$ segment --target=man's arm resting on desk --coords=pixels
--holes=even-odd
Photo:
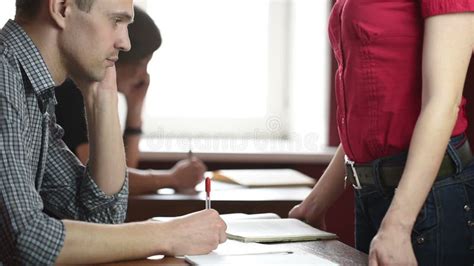
[[[215,210],[206,210],[186,216],[167,222],[153,222],[149,221],[116,225],[106,225],[64,220],[66,235],[63,247],[57,259],[57,263],[73,263],[77,264],[90,263],[97,263],[136,259],[158,254],[166,255],[205,254],[215,249],[218,245],[226,240],[225,230],[226,226]]]

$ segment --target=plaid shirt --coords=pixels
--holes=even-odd
[[[0,261],[7,264],[53,264],[62,247],[65,236],[65,229],[61,219],[70,219],[103,223],[120,223],[124,221],[126,213],[128,189],[127,181],[119,193],[113,196],[105,195],[91,178],[88,171],[65,145],[62,140],[63,130],[55,122],[54,108],[56,101],[54,94],[54,82],[37,48],[20,26],[13,21],[9,21],[0,32]]]

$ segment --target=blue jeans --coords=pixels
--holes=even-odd
[[[419,265],[474,265],[474,163],[464,166],[459,165],[460,160],[456,153],[448,152],[453,160],[458,164],[459,173],[435,182],[416,220],[412,233],[412,245]],[[393,198],[395,190],[374,186],[366,186],[355,192],[356,225],[355,232],[357,249],[368,254],[371,240],[377,232]],[[451,139],[448,150],[463,142],[465,137],[462,135]]]

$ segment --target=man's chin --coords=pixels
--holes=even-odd
[[[104,71],[92,73],[89,73],[81,75],[70,75],[69,78],[73,80],[76,85],[80,88],[84,88],[89,86],[94,83],[102,81],[105,77],[105,69]]]

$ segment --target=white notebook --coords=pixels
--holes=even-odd
[[[221,170],[213,172],[213,179],[219,181],[238,184],[243,186],[250,187],[289,186],[313,186],[316,181],[312,178],[292,169],[235,169],[233,170]]]
[[[222,214],[221,217],[227,224],[227,228],[226,232],[228,239],[241,241],[244,242],[257,242],[261,243],[280,242],[287,242],[308,241],[332,239],[336,239],[337,235],[313,227],[299,220],[290,218],[280,218],[277,214],[271,213],[248,214],[242,213],[233,213],[231,214]],[[153,217],[151,220],[165,222],[174,219],[175,217]]]
[[[238,240],[245,242],[285,242],[306,241],[310,241],[328,239],[334,239],[338,238],[335,234],[320,230],[309,225],[299,220],[290,218],[286,218],[284,219],[242,219],[227,221],[227,231],[226,231],[228,239]]]

